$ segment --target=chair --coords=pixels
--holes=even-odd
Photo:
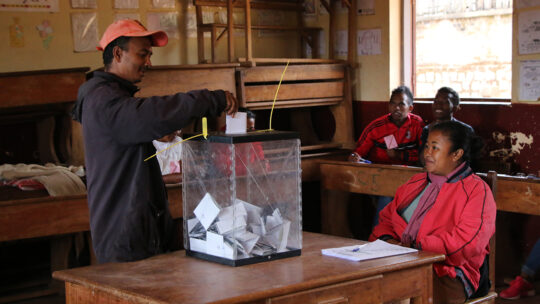
[[[490,240],[489,269],[489,278],[491,282],[491,286],[490,290],[486,296],[475,298],[469,300],[464,304],[492,303],[495,303],[495,298],[497,297],[497,293],[495,291],[495,245],[496,234],[494,233]],[[486,174],[478,174],[490,187],[494,197],[496,199],[497,172],[493,171],[490,171]]]

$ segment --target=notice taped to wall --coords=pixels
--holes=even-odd
[[[31,1],[23,0],[0,0],[0,11],[14,11],[37,12],[58,12],[58,0],[35,0]]]
[[[521,61],[520,71],[519,88],[520,95],[519,98],[520,101],[538,101],[540,98],[540,60],[529,60],[525,61]]]

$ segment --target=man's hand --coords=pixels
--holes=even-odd
[[[390,149],[386,150],[387,154],[390,159],[402,160],[402,153],[399,152],[401,151],[397,151],[394,149]]]
[[[234,118],[234,114],[238,111],[238,102],[234,95],[230,92],[229,91],[225,91],[227,104],[225,110],[223,111],[227,113],[225,114],[232,115]]]

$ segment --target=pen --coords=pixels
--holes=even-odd
[[[356,247],[358,248],[355,248],[351,251],[354,252],[358,252],[360,249],[360,247]]]

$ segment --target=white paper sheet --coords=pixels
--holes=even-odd
[[[220,212],[220,208],[213,198],[209,193],[206,193],[202,200],[198,204],[194,211],[194,213],[203,226],[207,230]]]
[[[357,245],[334,248],[322,249],[322,254],[324,255],[336,257],[354,261],[360,261],[391,256],[417,252],[417,249],[404,247],[387,243],[381,240],[377,240],[373,242],[361,245]]]
[[[540,29],[537,24],[540,23],[540,10],[534,10],[530,11],[522,12],[518,14],[518,36],[519,54],[525,54],[540,53]]]
[[[537,101],[540,97],[540,60],[528,60],[526,61],[521,61],[520,72],[519,77],[519,100],[524,101]]]
[[[245,112],[237,112],[233,118],[231,115],[226,115],[226,134],[239,134],[246,133],[247,131],[247,113]]]

